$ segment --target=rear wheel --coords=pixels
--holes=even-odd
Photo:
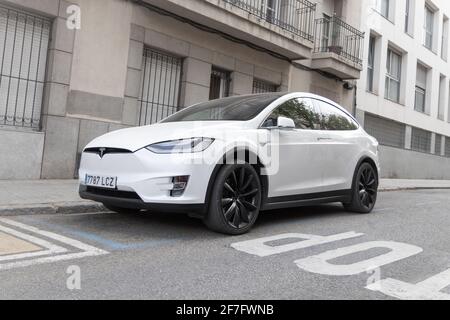
[[[346,210],[359,213],[371,213],[376,203],[378,190],[378,179],[377,174],[374,168],[368,163],[363,163],[358,169],[356,176],[356,179],[352,188],[352,201],[349,203],[343,203]]]
[[[104,207],[110,211],[117,213],[129,213],[127,214],[137,213],[141,211],[140,209],[131,209],[119,207],[103,203]]]
[[[261,203],[261,185],[259,177],[254,168],[248,164],[241,164],[237,165],[226,165],[219,172],[213,187],[208,214],[204,220],[207,227],[214,231],[231,235],[239,235],[248,232],[254,224],[259,214]]]

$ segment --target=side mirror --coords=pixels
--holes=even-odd
[[[280,116],[279,118],[278,116],[277,123],[278,125],[276,126],[280,129],[295,129],[295,123],[293,119],[285,117]]]

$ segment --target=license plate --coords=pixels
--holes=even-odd
[[[108,176],[90,175],[86,174],[85,177],[85,185],[90,186],[97,187],[101,188],[116,189],[117,185],[117,177]]]

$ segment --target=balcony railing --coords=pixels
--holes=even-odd
[[[316,8],[316,5],[306,0],[222,0],[225,2],[244,10],[253,15],[265,21],[277,26],[311,42],[314,42],[314,20]]]
[[[363,47],[364,33],[346,23],[338,17],[333,17],[329,18],[316,19],[315,38],[315,44],[314,53],[320,53],[327,52],[336,54],[359,65],[362,65],[363,53]]]

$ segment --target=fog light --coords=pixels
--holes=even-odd
[[[176,176],[178,177],[173,177],[172,181],[173,185],[173,187],[170,194],[171,194],[172,197],[179,197],[183,195],[185,190],[186,189],[189,178],[189,176]]]

